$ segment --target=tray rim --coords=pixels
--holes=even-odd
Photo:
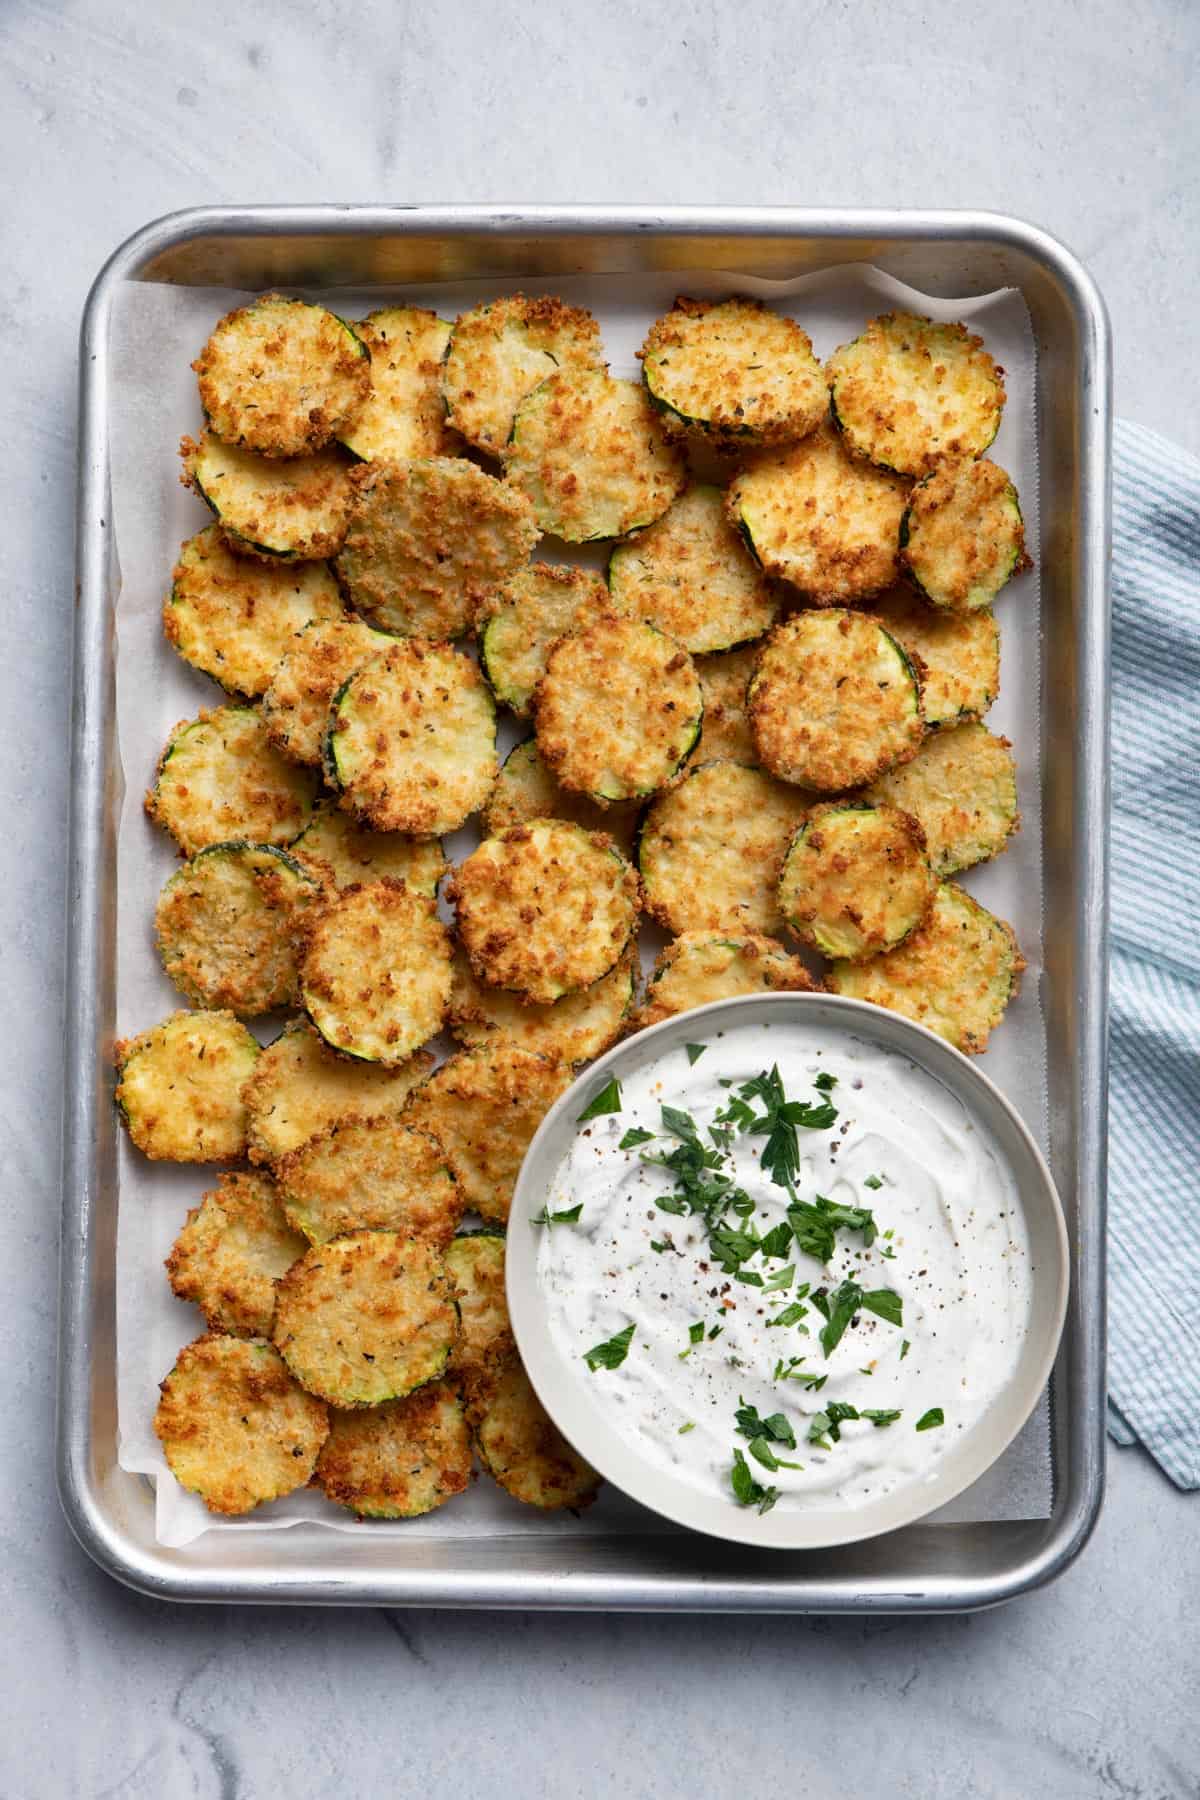
[[[115,1579],[153,1597],[193,1601],[504,1607],[609,1610],[860,1611],[958,1611],[998,1604],[1056,1578],[1074,1563],[1095,1527],[1104,1491],[1105,1210],[1107,957],[1108,645],[1107,554],[1110,537],[1111,335],[1104,303],[1088,272],[1065,246],[1040,228],[1005,214],[967,210],[508,205],[343,205],[203,206],[166,214],[133,233],[102,265],[87,299],[81,325],[70,839],[67,892],[67,994],[64,1069],[57,1468],[59,1498],[71,1529],[88,1556]],[[108,770],[100,728],[106,719],[106,601],[112,535],[107,516],[108,448],[105,410],[108,326],[116,290],[159,255],[206,236],[468,236],[775,236],[837,241],[856,237],[911,244],[947,239],[1000,246],[1029,259],[1053,278],[1075,313],[1082,365],[1078,469],[1081,694],[1076,739],[1096,777],[1075,807],[1086,849],[1085,892],[1077,896],[1080,1136],[1076,1148],[1080,1234],[1074,1248],[1074,1280],[1088,1305],[1068,1327],[1082,1406],[1070,1429],[1078,1466],[1071,1469],[1069,1501],[1041,1541],[999,1573],[880,1577],[742,1576],[491,1570],[392,1569],[378,1579],[334,1570],[335,1556],[283,1578],[239,1568],[182,1568],[169,1552],[143,1548],[104,1502],[92,1455],[89,1389],[91,1350],[89,1317],[97,1253],[91,1174],[97,1101],[94,1064],[101,964],[103,798]],[[1018,1522],[996,1522],[992,1532],[1020,1536]]]

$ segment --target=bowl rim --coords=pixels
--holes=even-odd
[[[581,1071],[547,1111],[527,1149],[515,1185],[507,1231],[506,1288],[511,1329],[531,1384],[544,1409],[569,1443],[613,1486],[671,1523],[715,1538],[764,1550],[806,1551],[865,1541],[916,1523],[956,1498],[989,1470],[1025,1426],[1049,1380],[1064,1328],[1071,1277],[1069,1238],[1062,1204],[1044,1154],[1020,1113],[982,1069],[939,1034],[898,1013],[864,1001],[820,991],[781,991],[724,998],[670,1017],[619,1041]],[[1008,1159],[1028,1219],[1030,1202],[1046,1208],[1055,1266],[1039,1270],[1027,1340],[1040,1335],[1041,1351],[1031,1359],[1023,1356],[1014,1375],[965,1434],[934,1481],[909,1484],[859,1508],[773,1509],[767,1514],[719,1500],[648,1460],[613,1426],[599,1405],[578,1406],[582,1389],[554,1344],[537,1276],[538,1234],[530,1227],[554,1169],[543,1166],[564,1115],[630,1064],[642,1065],[716,1028],[716,1021],[739,1022],[739,1013],[764,1009],[788,1017],[816,1014],[837,1029],[908,1056],[999,1134],[989,1111],[1013,1134],[1027,1165],[1022,1172]],[[1009,1406],[1003,1426],[998,1422],[1001,1401]]]

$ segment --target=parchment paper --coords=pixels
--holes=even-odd
[[[129,283],[114,311],[111,384],[112,508],[122,585],[117,606],[117,703],[119,750],[125,787],[118,842],[117,1017],[122,1036],[140,1032],[184,1004],[161,969],[153,942],[152,914],[161,885],[176,864],[173,845],[144,815],[141,802],[163,744],[175,722],[223,700],[219,688],[184,665],[162,636],[159,613],[180,543],[211,520],[206,508],[179,485],[178,438],[200,427],[191,363],[218,317],[247,296],[220,290]],[[203,1325],[195,1311],[172,1296],[162,1266],[187,1211],[213,1183],[212,1170],[149,1163],[121,1137],[118,1208],[117,1292],[120,1465],[155,1480],[157,1539],[168,1547],[184,1546],[206,1531],[262,1530],[315,1520],[332,1529],[443,1537],[553,1532],[570,1535],[674,1530],[608,1487],[585,1516],[541,1515],[512,1501],[484,1476],[451,1505],[418,1520],[365,1527],[312,1492],[301,1492],[238,1521],[218,1520],[171,1478],[152,1430],[157,1383]],[[1037,568],[1014,581],[999,600],[1003,684],[987,724],[1015,741],[1023,828],[1001,859],[966,874],[965,886],[1013,925],[1029,965],[1021,993],[986,1054],[985,1066],[1044,1145],[1046,1044],[1041,1008],[1042,932],[1039,699],[1040,598]],[[1024,302],[1013,289],[965,302],[932,300],[867,267],[853,264],[789,282],[688,274],[686,291],[699,296],[752,293],[800,319],[821,358],[856,334],[868,317],[893,307],[971,323],[1007,372],[1008,402],[992,453],[1017,483],[1033,549],[1039,544],[1033,336]],[[651,321],[671,304],[679,278],[611,276],[544,281],[470,283],[330,296],[313,293],[350,318],[399,301],[432,307],[448,319],[485,297],[511,291],[554,292],[597,313],[614,374],[637,374],[635,354]],[[1020,1437],[983,1479],[935,1517],[947,1521],[1046,1518],[1053,1500],[1048,1411],[1045,1396]],[[595,560],[550,540],[543,549],[554,560]],[[475,840],[461,833],[447,848],[459,858]],[[254,1030],[267,1042],[280,1022],[258,1021]],[[509,728],[502,750],[520,734]]]

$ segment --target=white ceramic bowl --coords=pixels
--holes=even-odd
[[[1023,1121],[979,1067],[925,1027],[863,1002],[824,994],[781,993],[724,1000],[670,1019],[616,1046],[588,1068],[551,1108],[530,1145],[515,1190],[508,1233],[507,1292],[513,1329],[527,1372],[545,1409],[571,1444],[603,1475],[634,1499],[674,1522],[721,1538],[781,1550],[813,1549],[861,1540],[908,1525],[958,1496],[998,1458],[1028,1419],[1048,1379],[1062,1332],[1069,1285],[1069,1252],[1064,1217],[1049,1169]],[[1013,1377],[976,1424],[960,1436],[929,1478],[859,1507],[776,1508],[764,1515],[703,1491],[646,1459],[615,1427],[574,1368],[569,1368],[552,1336],[536,1266],[541,1232],[531,1222],[548,1201],[553,1175],[576,1136],[579,1109],[610,1076],[621,1080],[684,1043],[729,1027],[767,1022],[815,1024],[832,1038],[852,1036],[906,1056],[941,1083],[991,1132],[1014,1177],[1028,1232],[1033,1279],[1030,1325]]]

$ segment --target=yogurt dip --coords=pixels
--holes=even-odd
[[[598,1083],[553,1181],[539,1224],[537,1272],[554,1344],[582,1393],[644,1457],[707,1495],[761,1510],[854,1508],[933,1478],[942,1455],[982,1416],[1015,1371],[1033,1305],[1029,1243],[1015,1182],[989,1131],[936,1079],[903,1056],[854,1036],[798,1023],[736,1026],[666,1053],[620,1085]]]

